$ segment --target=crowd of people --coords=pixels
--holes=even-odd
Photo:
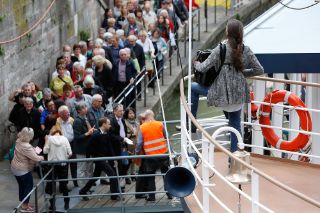
[[[22,201],[30,191],[33,185],[31,172],[36,162],[44,160],[51,161],[55,160],[80,159],[90,157],[115,156],[134,154],[144,152],[146,138],[153,140],[160,139],[146,133],[147,127],[138,135],[139,125],[146,120],[154,122],[153,114],[149,111],[139,117],[138,123],[135,112],[135,101],[140,101],[141,84],[137,86],[137,91],[133,90],[126,98],[126,105],[114,104],[113,101],[128,85],[133,84],[136,77],[140,72],[148,72],[150,79],[154,74],[153,70],[164,66],[168,52],[176,46],[175,33],[179,28],[187,23],[188,15],[185,3],[181,0],[175,0],[149,1],[127,0],[129,1],[115,0],[115,7],[106,9],[97,38],[93,38],[70,45],[63,45],[61,54],[56,60],[56,66],[52,73],[50,84],[45,88],[41,89],[37,82],[29,81],[22,85],[21,89],[16,90],[9,98],[15,104],[9,116],[9,120],[13,123],[19,133],[14,156],[11,165],[12,171],[17,180],[19,187],[19,200]],[[120,175],[146,173],[145,167],[149,168],[147,172],[154,171],[155,165],[161,161],[153,162],[146,161],[135,164],[128,160],[121,161],[104,162],[98,161],[93,163],[83,162],[67,164],[62,163],[54,167],[55,178],[67,178],[70,170],[72,178],[91,177],[98,177],[103,170],[108,176],[115,176],[115,165],[119,170]],[[154,179],[142,179],[137,185],[137,191],[154,191]],[[79,194],[86,195],[90,190],[95,181],[88,182],[73,180],[74,187],[81,186]],[[165,153],[163,132],[156,135],[162,138],[159,143],[151,143],[149,154],[153,154],[158,146],[162,147],[158,153]],[[123,186],[119,187],[116,179],[110,179],[110,191],[114,193],[124,190]],[[64,196],[68,196],[67,180],[59,183],[59,190]],[[30,212],[34,210],[27,198],[21,208],[20,212]],[[48,182],[45,193],[52,194],[52,187]],[[152,192],[146,199],[150,201],[156,200]],[[69,199],[65,198],[65,209],[69,209]],[[158,130],[163,127],[161,123],[156,123],[154,127]],[[117,194],[110,198],[115,201],[121,199]],[[125,184],[131,184],[131,178],[125,178]],[[138,142],[139,146],[135,147],[131,141]],[[55,208],[54,203],[51,199],[51,209]],[[198,7],[193,0],[193,9]],[[136,198],[144,198],[144,195],[137,195]],[[100,183],[104,183],[106,178],[102,178]],[[88,200],[84,195],[84,200]]]

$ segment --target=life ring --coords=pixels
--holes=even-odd
[[[278,149],[290,151],[297,151],[301,149],[308,143],[310,135],[305,135],[307,134],[300,133],[291,141],[287,141],[280,138],[276,135],[273,129],[264,127],[261,127],[263,136],[266,138],[267,142]],[[264,102],[271,103],[285,102],[292,106],[301,107],[305,107],[304,102],[296,95],[288,91],[284,90],[275,90],[267,95],[264,99]],[[297,113],[300,119],[300,129],[307,131],[312,131],[312,122],[309,111],[300,110],[296,110]],[[271,125],[270,117],[270,113],[273,106],[262,104],[259,110],[259,123],[263,125]]]

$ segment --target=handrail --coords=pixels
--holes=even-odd
[[[303,86],[307,86],[318,87],[320,88],[320,84],[316,83],[305,82],[299,81],[289,80],[281,79],[277,79],[266,77],[258,76],[254,76],[256,77],[250,77],[247,79],[257,80],[266,81],[282,83],[294,84]]]
[[[41,185],[39,184],[42,184],[48,176],[52,170],[52,168],[51,168],[44,177],[43,176],[40,180],[32,189],[25,197],[18,205],[19,206],[15,207],[13,211],[12,212],[12,213],[16,213],[21,206],[26,200],[29,196],[31,196],[34,191]],[[36,207],[37,209],[37,206]]]
[[[240,163],[257,174],[261,176],[268,181],[272,183],[282,189],[303,200],[319,208],[320,208],[320,202],[317,201],[309,197],[286,185],[275,179],[263,172],[247,163],[240,159],[236,157],[229,151],[221,145],[216,141],[212,139],[211,135],[206,131],[205,131],[192,114],[187,104],[184,92],[184,80],[187,77],[180,79],[180,98],[183,106],[188,116],[191,120],[194,125],[199,129],[208,140],[210,143],[214,144],[217,148],[223,152],[231,158]]]

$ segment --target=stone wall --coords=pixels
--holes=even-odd
[[[56,0],[48,15],[44,19],[44,21],[26,36],[19,40],[1,46],[0,57],[0,155],[1,157],[8,148],[13,140],[6,127],[8,123],[7,119],[13,105],[8,99],[9,95],[15,90],[21,87],[23,83],[32,80],[38,83],[43,87],[48,86],[49,77],[54,70],[56,58],[62,53],[61,48],[63,44],[68,44],[72,45],[79,40],[79,32],[84,30],[89,32],[94,38],[101,22],[103,11],[96,0]],[[0,0],[0,41],[11,39],[24,32],[32,26],[42,15],[52,1],[50,0]]]

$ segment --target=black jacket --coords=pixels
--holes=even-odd
[[[110,90],[114,85],[112,69],[110,69],[106,63],[103,66],[103,70],[100,72],[99,72],[96,70],[95,70],[96,84],[100,86],[106,91]]]
[[[137,70],[134,67],[133,62],[132,64],[131,60],[127,60],[126,65],[126,82],[127,82],[132,78],[134,79],[137,74]],[[112,71],[114,76],[113,79],[114,77],[114,82],[115,82],[114,86],[117,86],[116,83],[118,81],[118,77],[119,71],[118,73],[119,65],[119,61],[121,60],[117,60],[113,65],[113,71]]]
[[[108,157],[115,156],[112,145],[112,140],[114,140],[114,138],[109,134],[108,133],[104,134],[101,133],[100,128],[99,130],[95,132],[89,140],[88,142],[87,151],[87,156],[98,157]]]
[[[101,47],[105,50],[105,58],[109,60],[113,65],[114,61],[114,60],[111,48],[106,46]]]
[[[86,136],[85,134],[88,130],[86,122],[86,120],[78,115],[77,115],[74,121],[73,127],[74,133],[74,140],[73,145],[74,150],[73,151],[77,154],[85,155],[86,153],[86,152],[88,141],[90,138],[90,136]]]
[[[119,125],[117,120],[114,115],[113,115],[109,117],[111,123],[111,127],[109,131],[109,135],[113,138],[112,143],[113,150],[116,156],[120,156],[121,154],[121,148],[125,147],[125,145],[123,141],[123,139],[120,135],[120,125]],[[121,119],[122,122],[124,126],[125,134],[126,136],[127,134],[127,128],[124,119]]]
[[[132,47],[132,46],[129,45],[131,44],[128,44],[125,46],[133,50],[134,53],[138,61],[140,68],[141,70],[145,65],[145,57],[144,53],[143,48],[141,45],[137,44],[136,45]]]
[[[40,113],[37,109],[33,108],[30,113],[27,113],[26,109],[24,107],[20,109],[18,113],[16,127],[18,131],[21,131],[24,127],[28,127],[33,129],[34,133],[34,139],[38,138],[40,133]]]

